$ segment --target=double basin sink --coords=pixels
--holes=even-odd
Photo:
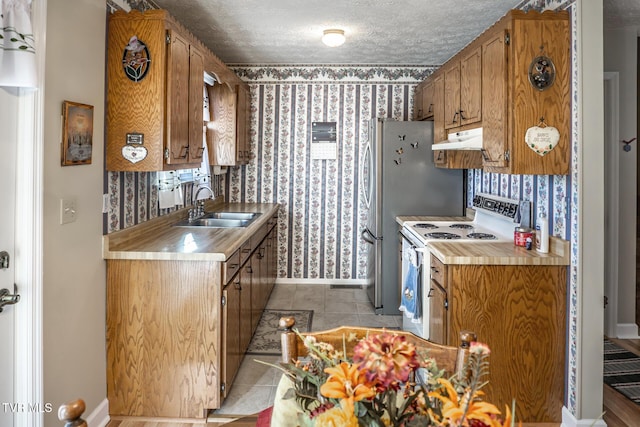
[[[211,212],[192,220],[183,220],[172,225],[174,226],[183,227],[197,227],[220,228],[246,227],[254,221],[262,213],[250,212]]]

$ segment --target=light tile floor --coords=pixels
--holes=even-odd
[[[341,325],[375,327],[402,327],[402,316],[376,315],[363,289],[341,288],[332,288],[328,285],[308,284],[276,284],[267,305],[268,309],[314,310],[312,324],[312,331],[316,331],[333,328]],[[246,355],[239,370],[229,395],[220,408],[211,415],[228,414],[241,415],[254,414],[272,405],[277,385],[281,375],[279,369],[259,363],[255,359],[274,364],[279,362],[279,356],[268,356]]]

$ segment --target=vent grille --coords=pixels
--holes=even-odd
[[[338,285],[332,284],[331,286],[330,284],[330,289],[363,289],[363,286],[361,285]]]

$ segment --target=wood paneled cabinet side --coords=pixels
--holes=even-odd
[[[107,78],[106,169],[118,171],[157,171],[197,165],[202,159],[202,96],[204,57],[201,51],[191,41],[191,37],[161,9],[142,13],[135,11],[128,13],[118,11],[110,16],[108,30],[107,65]],[[123,56],[133,39],[147,47],[139,52],[138,65],[129,69],[129,74],[125,73]],[[197,90],[200,96],[194,96]]]
[[[528,422],[561,422],[564,392],[566,297],[566,266],[461,265],[447,265],[448,309],[447,344],[453,345],[462,330],[472,330],[477,333],[478,340],[487,344],[491,348],[488,385],[483,388],[489,401],[499,405],[509,405],[515,399],[517,417]]]

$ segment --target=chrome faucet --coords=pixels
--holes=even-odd
[[[199,193],[203,190],[207,190],[211,193],[210,199],[216,198],[213,191],[210,187],[206,186],[201,186],[196,192],[193,198],[196,201],[194,202],[195,206],[194,208],[189,210],[189,220],[193,220],[198,218],[204,215],[204,200],[198,200]]]

